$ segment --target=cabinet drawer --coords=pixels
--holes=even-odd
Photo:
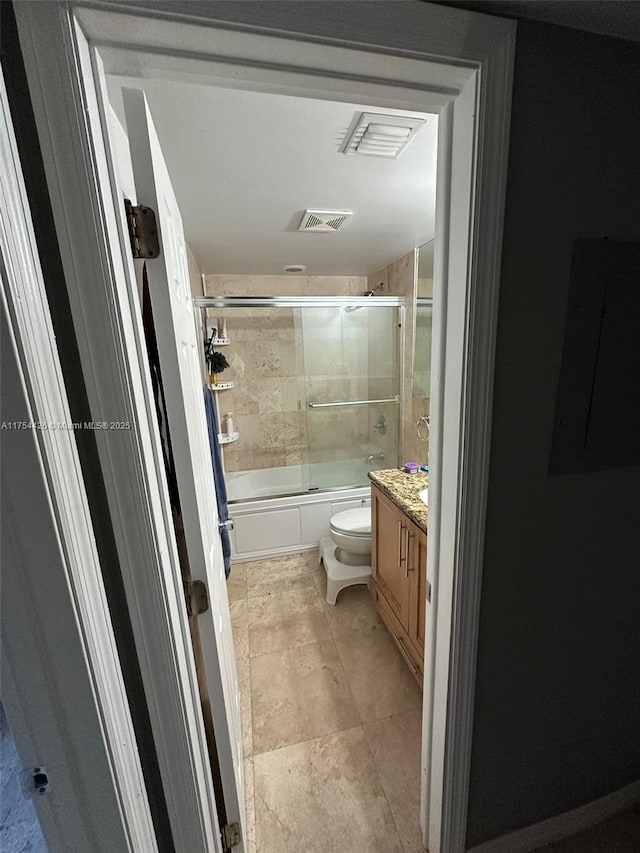
[[[398,620],[384,595],[373,580],[372,585],[372,593],[379,613],[411,671],[420,684],[422,684],[423,670],[422,660],[409,641],[406,633]]]

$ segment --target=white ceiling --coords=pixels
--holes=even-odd
[[[398,159],[342,155],[339,148],[358,113],[384,111],[361,104],[350,104],[157,80],[109,78],[109,94],[115,110],[124,126],[121,92],[122,85],[145,89],[183,217],[186,237],[204,273],[281,274],[287,264],[304,264],[309,275],[367,275],[434,237],[437,118],[431,115]],[[296,229],[306,208],[354,211],[339,233],[301,233]],[[383,112],[406,115],[421,115],[390,109]]]

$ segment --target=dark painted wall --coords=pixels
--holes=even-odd
[[[568,810],[623,787],[640,777],[640,468],[550,478],[548,469],[574,239],[579,236],[640,240],[640,45],[522,20],[518,29],[497,350],[494,413],[468,825],[468,847]]]

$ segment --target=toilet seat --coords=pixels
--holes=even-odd
[[[331,530],[349,537],[360,538],[371,538],[371,507],[363,507],[363,508],[353,509],[340,512],[331,517],[330,522],[330,526]]]
[[[371,575],[371,507],[363,507],[355,509],[345,510],[334,514],[330,520],[330,536],[321,538],[320,547],[320,559],[324,564],[327,574],[327,590],[326,599],[328,604],[335,605],[337,596],[341,589],[352,585],[368,583]]]

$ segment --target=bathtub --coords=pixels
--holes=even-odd
[[[368,466],[361,459],[304,465],[294,465],[240,472],[227,472],[226,477],[230,514],[235,524],[231,534],[232,556],[237,561],[258,559],[270,556],[307,550],[318,546],[320,539],[329,534],[329,522],[332,515],[344,510],[370,505],[370,486],[367,475]],[[338,482],[351,483],[345,487],[335,487]]]

